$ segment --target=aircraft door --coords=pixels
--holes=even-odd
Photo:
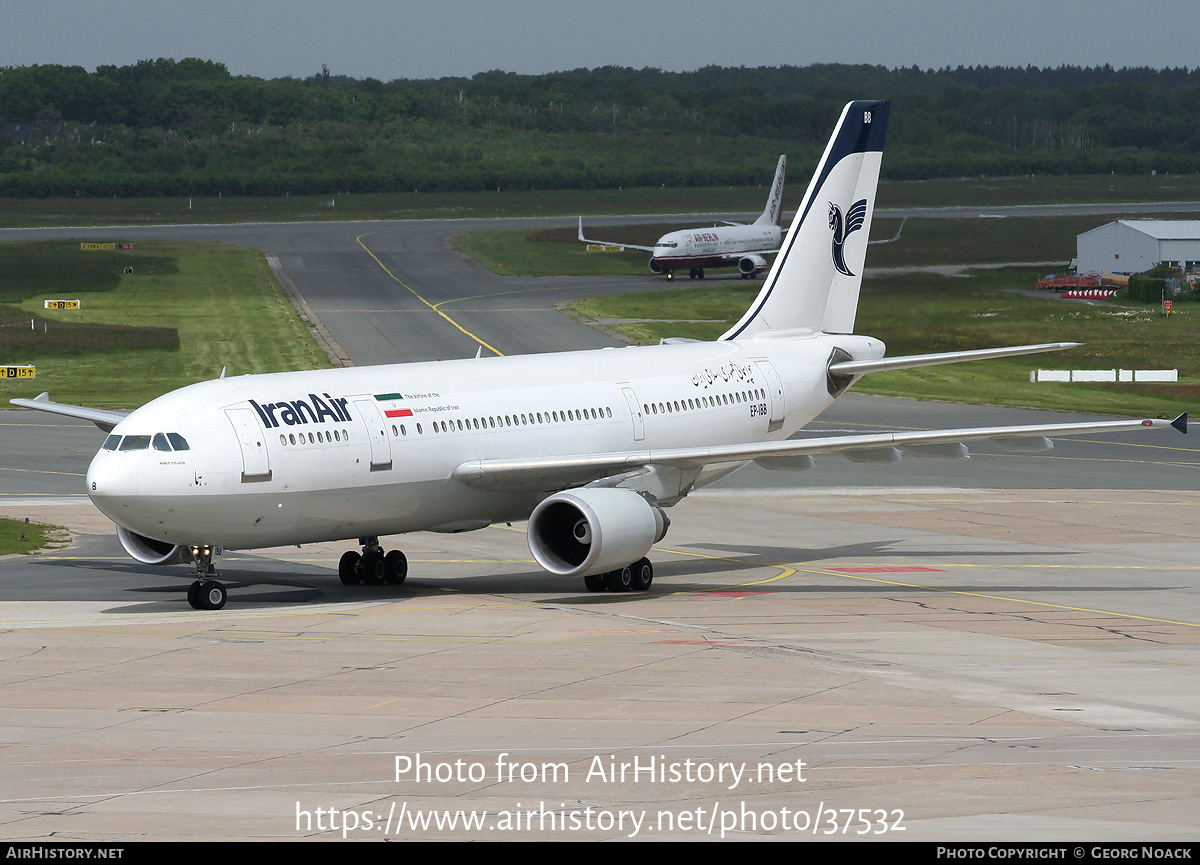
[[[782,428],[786,412],[785,395],[781,379],[776,371],[768,360],[756,360],[755,363],[764,376],[768,398],[770,418],[768,428],[768,433]]]
[[[266,438],[255,412],[249,408],[226,409],[227,415],[234,429],[239,442],[243,464],[241,481],[245,483],[269,481],[272,477],[268,453],[266,447]]]
[[[634,436],[634,441],[642,441],[645,437],[645,429],[642,408],[632,388],[623,385],[622,390],[632,417]]]
[[[363,422],[370,443],[371,455],[370,471],[384,471],[392,469],[391,441],[387,434],[384,420],[380,413],[375,400],[371,398],[362,398],[353,401]]]

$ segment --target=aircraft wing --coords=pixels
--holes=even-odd
[[[644,246],[612,241],[607,241],[592,239],[588,239],[584,236],[582,224],[582,216],[579,217],[578,240],[581,242],[592,244],[614,246],[621,246],[627,249],[632,249],[652,253],[656,252],[654,247]]]
[[[463,483],[501,488],[554,490],[576,486],[652,465],[685,469],[696,469],[715,464],[800,457],[832,453],[854,453],[864,462],[892,462],[899,458],[899,450],[914,456],[941,458],[962,458],[968,456],[963,442],[992,440],[1006,449],[1031,453],[1051,447],[1049,437],[1118,432],[1169,427],[1187,433],[1186,413],[1172,420],[1146,419],[1039,425],[987,427],[810,438],[768,442],[566,456],[537,457],[514,460],[473,460],[456,466],[451,477]]]
[[[34,409],[90,421],[105,432],[111,432],[114,426],[127,416],[127,412],[99,409],[52,402],[47,391],[34,398],[11,398],[10,403],[20,407]]]

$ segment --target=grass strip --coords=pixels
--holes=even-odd
[[[580,190],[513,190],[468,192],[261,196],[114,198],[7,199],[0,209],[0,227],[227,223],[250,221],[301,221],[543,216],[656,213],[758,213],[766,200],[768,176],[763,185],[746,187],[656,187]],[[877,203],[879,208],[971,206],[992,207],[1028,204],[1098,203],[1200,200],[1200,175],[1145,175],[1031,176],[998,178],[955,178],[920,181],[881,181]],[[812,166],[792,162],[789,203],[794,207]]]
[[[11,301],[0,309],[0,365],[36,364],[37,379],[0,379],[0,397],[31,397],[48,390],[54,400],[111,408],[133,408],[180,386],[218,376],[224,366],[231,375],[326,367],[329,363],[258,251],[212,243],[139,243],[136,250],[80,250],[78,241],[0,244],[0,268],[9,262],[18,276],[4,280],[3,296]],[[44,310],[44,299],[80,299],[81,310]]]
[[[63,546],[69,541],[69,534],[62,528],[14,519],[0,519],[0,555],[27,554],[51,546]]]

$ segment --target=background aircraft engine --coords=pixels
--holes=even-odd
[[[748,277],[763,271],[767,268],[767,262],[763,256],[755,254],[747,254],[738,259],[738,268],[743,277]]]
[[[535,559],[541,567],[552,573],[565,576],[585,576],[622,568],[645,556],[653,544],[664,536],[670,521],[660,509],[649,504],[641,495],[629,490],[602,488],[560,492],[542,501],[533,512],[528,522],[528,545]]]
[[[662,275],[665,271],[656,259],[652,257],[649,261],[648,266],[651,273],[657,275]]]
[[[191,562],[191,554],[187,547],[154,540],[117,526],[117,534],[122,545],[130,556],[141,563],[153,565],[167,565],[187,562]]]

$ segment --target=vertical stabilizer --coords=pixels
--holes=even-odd
[[[720,338],[724,340],[749,338],[766,331],[851,333],[853,329],[875,199],[890,101],[856,101],[846,105],[779,252],[756,299],[740,321]]]
[[[767,202],[763,212],[752,224],[759,225],[777,225],[781,224],[783,191],[786,168],[786,155],[780,155]]]

